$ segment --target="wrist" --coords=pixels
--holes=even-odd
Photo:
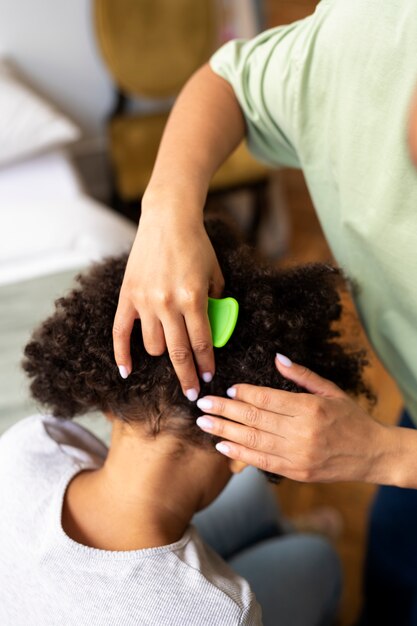
[[[142,214],[163,215],[164,219],[172,217],[178,220],[185,219],[189,221],[194,219],[202,222],[205,202],[207,193],[207,189],[203,187],[190,184],[183,184],[177,181],[174,183],[167,182],[163,184],[155,183],[151,181],[148,186],[142,199]]]
[[[375,484],[393,486],[405,488],[417,488],[417,432],[411,429],[394,426],[388,426],[381,424],[377,424],[380,428],[379,437],[373,441],[377,441],[376,449],[367,481]]]
[[[400,427],[392,427],[391,430],[394,431],[395,441],[395,466],[392,471],[394,478],[394,485],[400,487],[417,489],[417,431],[413,429]]]

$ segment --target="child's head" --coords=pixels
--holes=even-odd
[[[56,417],[70,418],[96,409],[132,425],[141,423],[152,438],[163,432],[173,434],[185,446],[213,447],[214,438],[200,430],[194,423],[200,412],[196,405],[185,398],[167,354],[157,357],[149,356],[144,349],[139,320],[135,322],[131,338],[132,372],[126,380],[120,377],[114,361],[112,341],[112,326],[127,258],[123,256],[98,263],[78,278],[78,286],[66,296],[57,300],[55,313],[37,328],[25,349],[24,369],[31,380],[31,391],[34,398]],[[216,373],[211,384],[201,383],[201,394],[226,395],[226,390],[235,383],[249,383],[294,391],[299,391],[295,385],[278,374],[274,364],[275,352],[281,352],[356,395],[366,390],[361,377],[364,361],[362,352],[348,352],[335,341],[338,335],[331,326],[341,316],[341,308],[337,288],[340,277],[336,270],[326,265],[313,265],[278,271],[259,263],[248,248],[239,243],[229,226],[219,220],[211,220],[206,226],[225,278],[224,296],[234,296],[241,306],[235,332],[226,346],[215,351]]]

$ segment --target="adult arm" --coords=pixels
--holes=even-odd
[[[375,420],[336,385],[305,368],[281,356],[275,360],[277,368],[282,375],[295,382],[310,393],[295,393],[243,384],[234,385],[228,393],[233,399],[207,397],[198,401],[198,406],[207,413],[196,421],[203,430],[219,437],[223,440],[217,447],[219,451],[228,456],[267,471],[285,476],[294,480],[306,482],[324,482],[357,481],[413,488],[417,488],[417,432],[409,429],[383,425]]]
[[[200,374],[207,382],[213,376],[215,367],[210,328],[207,315],[207,295],[220,296],[223,288],[223,277],[214,252],[203,225],[203,209],[210,179],[219,166],[233,151],[244,137],[245,125],[241,110],[230,84],[205,65],[188,82],[179,96],[169,118],[161,143],[152,175],[142,201],[142,214],[137,235],[130,254],[120,294],[113,330],[115,360],[123,377],[129,376],[132,366],[130,352],[130,337],[134,320],[140,317],[145,348],[152,355],[161,355],[167,348],[184,392],[192,400],[196,399],[199,389],[199,380],[193,360],[193,354]]]

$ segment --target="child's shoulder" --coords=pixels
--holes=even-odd
[[[226,610],[232,623],[247,624],[252,623],[261,624],[260,609],[248,582],[231,569],[227,563],[203,541],[194,527],[190,527],[188,534],[188,540],[181,545],[180,549],[172,551],[181,562],[183,566],[181,576],[183,588],[199,588],[202,593],[198,593],[201,616],[205,614],[203,597],[207,603],[207,610],[216,605],[219,609],[219,615],[224,615]],[[253,623],[247,616],[254,618]]]
[[[90,461],[93,457],[100,465],[100,459],[104,458],[107,452],[106,446],[87,430],[77,423],[47,415],[37,414],[25,418],[19,421],[7,430],[0,438],[0,467],[3,472],[9,467],[22,469],[26,466],[41,469],[44,460],[51,470],[55,459],[58,465],[61,460],[65,462]]]
[[[37,414],[22,419],[18,421],[4,432],[0,438],[0,458],[9,453],[15,453],[26,445],[30,445],[31,449],[41,438],[45,444],[45,433],[44,424],[54,419],[48,416]]]

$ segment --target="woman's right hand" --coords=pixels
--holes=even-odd
[[[207,382],[214,376],[215,366],[211,332],[207,312],[208,295],[220,298],[224,284],[224,280],[213,248],[204,227],[201,210],[198,215],[192,211],[177,211],[175,207],[147,206],[144,198],[143,210],[136,238],[129,257],[121,290],[113,328],[115,359],[122,377],[127,377],[131,371],[130,338],[134,320],[140,318],[145,349],[153,356],[161,355],[167,349],[184,393],[191,400],[196,400],[200,387],[194,359],[197,365],[199,375]]]
[[[203,224],[203,209],[210,181],[214,173],[239,144],[245,135],[245,123],[239,103],[230,84],[211,70],[207,63],[191,77],[178,97],[166,125],[151,178],[142,200],[142,215],[138,231],[128,262],[121,291],[113,329],[115,357],[122,376],[126,377],[131,372],[130,337],[134,320],[140,317],[145,348],[152,355],[161,355],[167,348],[184,393],[191,400],[196,400],[200,387],[194,359],[201,377],[208,382],[213,375],[215,366],[210,327],[207,314],[208,296],[221,297],[224,281],[219,265]]]

